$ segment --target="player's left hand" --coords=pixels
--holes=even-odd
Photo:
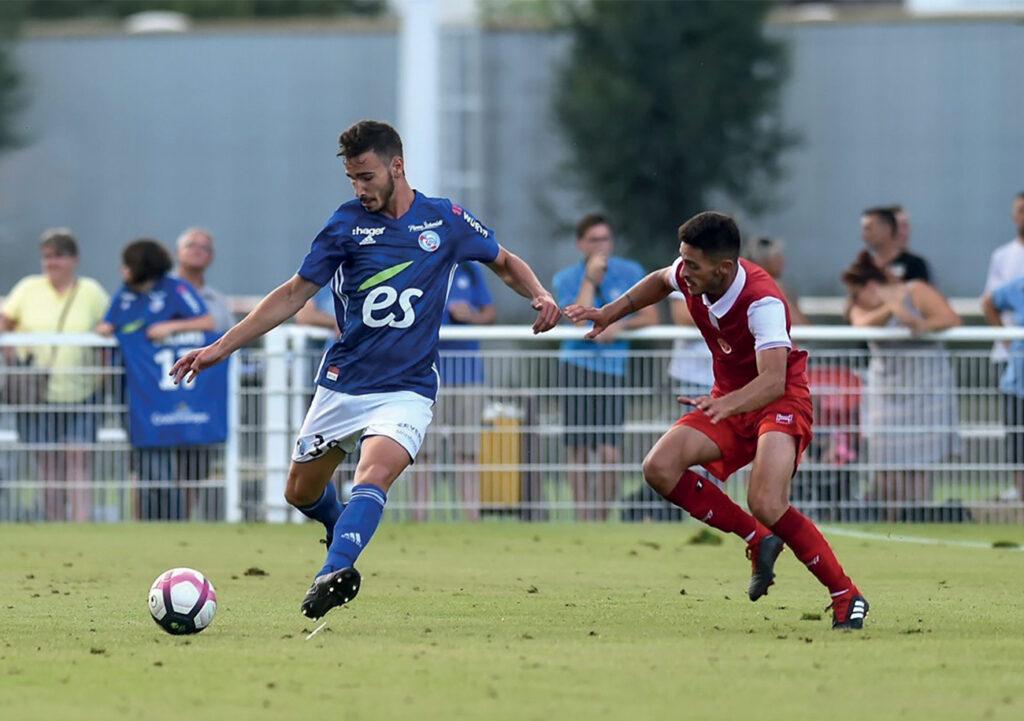
[[[607,329],[609,325],[604,319],[602,309],[576,304],[571,304],[564,309],[564,313],[567,318],[575,324],[590,322],[594,325],[583,338],[592,340]]]
[[[677,400],[680,404],[693,406],[707,415],[713,424],[725,419],[734,414],[734,409],[727,396],[722,396],[715,398],[708,395],[703,395],[695,397],[678,396]]]
[[[545,293],[534,298],[530,305],[539,313],[532,327],[534,335],[551,329],[556,325],[561,317],[561,311],[550,294]]]

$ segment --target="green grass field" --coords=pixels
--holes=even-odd
[[[0,526],[0,604],[0,717],[7,719],[533,719],[858,719],[1024,719],[1024,553],[1012,550],[832,536],[833,544],[873,606],[864,632],[831,632],[825,592],[788,552],[781,556],[772,593],[754,605],[745,598],[749,569],[739,541],[727,537],[721,545],[688,545],[699,526],[688,524],[523,525],[510,523],[410,525],[385,523],[360,562],[364,587],[352,605],[329,613],[327,627],[307,642],[312,626],[297,609],[323,554],[315,527],[202,525]],[[149,585],[160,571],[181,565],[197,567],[212,579],[221,602],[210,629],[194,637],[169,637],[152,622],[145,604]],[[1024,526],[866,526],[859,530],[943,539],[1024,544]]]

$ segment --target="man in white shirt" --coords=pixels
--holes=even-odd
[[[991,256],[984,290],[985,296],[1009,282],[1024,276],[1024,190],[1014,196],[1011,215],[1017,234],[1013,239],[995,249]],[[996,343],[993,349],[992,358],[993,362],[1005,362],[1008,356],[1006,343]],[[1013,311],[1001,313],[1002,326],[1015,326]]]

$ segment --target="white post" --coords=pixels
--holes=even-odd
[[[228,361],[228,391],[227,408],[228,434],[225,450],[225,521],[230,522],[239,522],[242,518],[241,508],[240,477],[240,399],[242,391],[239,354],[233,354]]]
[[[263,500],[267,521],[280,523],[288,521],[289,509],[284,499],[292,436],[288,421],[288,333],[286,328],[276,328],[264,335],[264,350],[266,354],[264,389],[264,445],[266,469],[266,477]]]
[[[399,63],[399,131],[403,139],[405,162],[413,187],[428,195],[440,194],[440,121],[441,99],[440,64],[440,14],[437,0],[402,0],[395,4],[401,16]]]

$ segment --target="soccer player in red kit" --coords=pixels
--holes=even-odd
[[[741,236],[733,219],[721,213],[705,212],[692,217],[679,228],[679,258],[670,266],[651,273],[618,299],[598,309],[571,304],[564,314],[576,323],[589,321],[594,324],[586,338],[594,338],[619,318],[660,301],[676,289],[684,294],[691,315],[712,353],[715,383],[710,395],[677,399],[698,409],[681,417],[653,446],[643,464],[644,479],[661,495],[711,527],[739,535],[746,543],[753,570],[748,592],[752,602],[766,594],[774,579],[774,564],[785,543],[825,587],[832,598],[833,628],[861,629],[869,604],[841,566],[829,544],[813,522],[789,504],[790,481],[811,438],[812,408],[806,371],[807,353],[794,347],[790,337],[790,314],[784,296],[770,276],[755,264],[739,259]],[[752,461],[746,512],[714,484],[688,469],[699,464],[721,481]]]

